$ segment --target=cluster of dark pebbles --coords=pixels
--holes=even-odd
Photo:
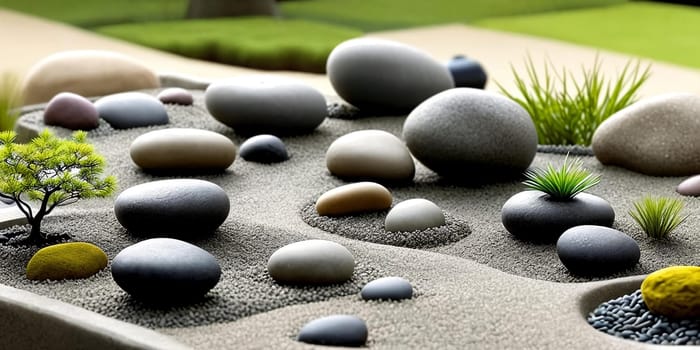
[[[652,344],[671,345],[700,345],[700,319],[688,320],[675,320],[651,313],[643,301],[640,289],[633,293],[604,303],[587,316],[587,320],[593,327],[602,332],[623,338]]]

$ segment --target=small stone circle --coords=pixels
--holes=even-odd
[[[384,277],[372,281],[366,284],[361,291],[361,297],[365,300],[396,300],[411,299],[413,295],[413,287],[409,281],[400,277]]]
[[[334,216],[347,215],[355,213],[384,210],[390,208],[392,201],[392,196],[388,189],[381,185],[373,182],[359,182],[337,187],[326,192],[317,199],[315,207],[318,214],[325,216]]]
[[[133,297],[157,303],[175,301],[186,301],[201,298],[218,283],[221,273],[221,269],[217,259],[208,252],[192,244],[179,240],[167,238],[155,238],[142,241],[123,249],[112,261],[111,270],[114,281],[125,291]]]
[[[341,136],[330,145],[325,155],[327,168],[332,174],[342,178],[356,178],[374,181],[412,181],[415,173],[415,166],[409,150],[399,138],[388,132],[381,130],[360,130]]]
[[[641,291],[643,299],[648,308],[654,313],[666,316],[673,319],[693,319],[700,318],[700,266],[672,266],[654,272],[648,275],[644,280],[641,287]]]
[[[403,201],[394,206],[387,215],[385,221],[385,230],[392,232],[408,232],[442,226],[445,225],[445,217],[440,207],[428,200],[420,198],[416,198]]]
[[[586,276],[605,276],[634,267],[640,260],[640,248],[635,240],[622,232],[608,227],[592,225],[581,225],[566,230],[559,238],[556,245],[559,259],[572,274]]]
[[[29,280],[48,280],[81,279],[91,277],[106,267],[108,263],[108,258],[105,252],[98,247],[90,243],[82,242],[72,242],[53,245],[41,249],[35,253],[28,263],[26,270],[26,275]]]
[[[236,145],[228,138],[213,131],[189,128],[169,128],[149,132],[141,135],[132,141],[129,150],[131,158],[135,164],[145,170],[154,171],[176,171],[180,170],[203,171],[222,171],[229,167],[234,161],[236,156]]]
[[[335,242],[324,240],[307,240],[289,244],[280,248],[270,256],[267,266],[269,274],[276,282],[284,284],[321,285],[343,283],[352,278],[355,266],[354,257],[345,247]]]
[[[43,121],[47,125],[58,126],[73,130],[91,130],[99,127],[99,114],[92,102],[81,96],[73,93],[66,92],[62,92],[53,97],[48,103],[44,111]]]
[[[297,341],[313,344],[332,346],[360,347],[366,344],[368,336],[368,329],[366,324],[363,320],[356,316],[350,315],[332,315],[313,320],[304,325],[299,332]]]
[[[124,129],[156,125],[163,125],[169,123],[169,118],[166,110],[163,104],[153,96],[138,92],[124,92],[103,97],[97,100],[94,104],[98,111],[100,117],[109,123],[114,129]]]

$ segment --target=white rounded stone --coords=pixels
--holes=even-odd
[[[385,219],[385,230],[392,232],[409,232],[431,228],[445,225],[445,217],[441,209],[434,203],[425,199],[418,198],[403,201],[397,204],[387,215]]]
[[[355,265],[354,257],[345,247],[335,242],[324,240],[307,240],[289,244],[275,251],[268,260],[268,272],[276,282],[288,284],[328,284],[343,283],[352,277]]]

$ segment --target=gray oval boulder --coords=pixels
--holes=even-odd
[[[565,231],[559,238],[557,242],[557,253],[564,266],[573,274],[587,276],[606,276],[635,266],[640,258],[640,248],[634,239],[619,231],[608,227],[592,225],[582,225],[573,227]]]
[[[426,53],[408,45],[392,41],[372,38],[359,38],[346,41],[338,45],[329,55],[327,63],[327,73],[333,87],[340,97],[349,103],[363,110],[396,113],[407,113],[428,98],[440,92],[454,87],[454,82],[448,69]]]
[[[207,181],[194,179],[173,179],[149,182],[131,187],[121,193],[115,201],[114,208],[116,217],[120,224],[132,233],[149,236],[195,237],[216,230],[227,218],[230,207],[230,202],[227,194],[222,188],[215,184]]]
[[[92,102],[81,96],[73,93],[66,92],[62,92],[53,97],[47,105],[44,111],[43,121],[47,125],[58,126],[73,130],[91,130],[99,127],[99,114]]]
[[[497,93],[469,88],[456,88],[438,94],[425,101],[412,111],[406,119],[403,128],[403,138],[412,154],[422,163],[435,172],[443,176],[469,178],[482,178],[488,180],[493,177],[519,175],[530,165],[537,151],[537,134],[533,123],[527,111],[511,100]]]
[[[670,93],[642,100],[614,114],[600,125],[593,135],[592,146],[596,158],[603,164],[618,166],[644,174],[656,176],[686,176],[700,173],[700,124],[697,117],[700,112],[700,96],[687,93]]]
[[[61,92],[71,92],[84,96],[102,96],[125,91],[156,88],[160,85],[158,77],[155,73],[143,64],[132,58],[117,52],[93,50],[76,50],[55,53],[41,60],[32,67],[27,75],[23,88],[24,100],[25,104],[34,104],[49,101],[52,97]]]
[[[236,145],[228,138],[213,131],[189,128],[170,128],[145,133],[134,139],[130,146],[130,155],[135,164],[146,170],[155,171],[222,171],[229,167],[234,161],[236,156]]]
[[[326,153],[326,164],[328,169],[332,174],[342,178],[356,178],[377,181],[411,181],[415,173],[415,167],[413,159],[408,149],[400,139],[392,134],[381,130],[362,130],[349,133],[336,139],[329,147]]]
[[[409,232],[431,228],[445,225],[445,217],[441,209],[434,203],[425,199],[417,198],[403,201],[399,203],[390,210],[385,219],[385,230],[392,232]]]
[[[95,106],[99,112],[99,116],[116,129],[124,129],[148,126],[168,124],[169,120],[167,112],[163,104],[156,98],[150,95],[138,92],[126,92],[106,96],[101,98],[95,102]]]
[[[237,133],[243,135],[270,134],[278,136],[310,133],[320,125],[327,115],[326,102],[324,96],[314,88],[302,82],[287,78],[260,75],[234,78],[213,83],[205,90],[205,102],[207,110],[214,118],[232,128]]]
[[[310,285],[344,283],[352,277],[355,265],[354,257],[345,247],[335,242],[323,240],[307,240],[289,244],[280,248],[271,255],[267,265],[268,271],[272,278],[279,283],[292,284],[312,284]]]

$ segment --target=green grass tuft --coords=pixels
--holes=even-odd
[[[517,94],[506,91],[501,84],[497,84],[503,93],[526,109],[534,122],[538,135],[538,142],[542,144],[565,145],[590,145],[594,132],[601,123],[613,114],[636,101],[636,93],[644,82],[648,79],[650,66],[642,69],[640,62],[633,64],[628,62],[618,76],[611,80],[606,80],[600,70],[600,62],[597,58],[591,69],[582,68],[583,82],[577,82],[571,72],[563,68],[558,72],[550,60],[545,64],[543,73],[539,72],[529,56],[526,62],[526,74],[521,75],[511,66],[517,88]]]
[[[640,226],[645,233],[650,237],[658,239],[665,238],[679,225],[687,219],[688,215],[682,216],[680,213],[683,208],[683,202],[677,198],[644,196],[641,200],[634,203],[634,209],[628,213]]]
[[[5,73],[0,79],[0,131],[8,131],[13,130],[15,123],[19,116],[19,112],[18,108],[22,105],[22,102],[19,81],[13,74]]]
[[[582,167],[582,160],[578,159],[570,160],[567,155],[562,166],[556,169],[549,163],[546,169],[539,169],[529,170],[525,172],[526,181],[523,182],[528,188],[541,191],[546,193],[552,197],[559,200],[571,199],[580,193],[597,185],[600,181],[600,175],[594,175]]]

